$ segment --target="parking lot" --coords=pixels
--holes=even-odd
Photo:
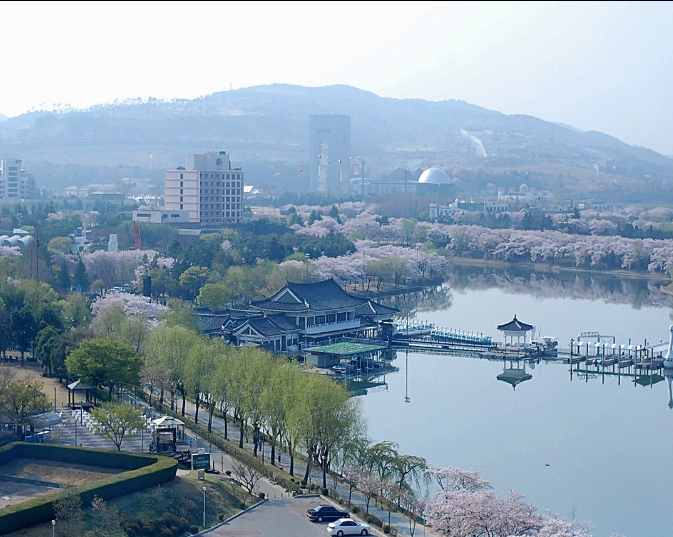
[[[205,535],[216,536],[245,537],[249,536],[266,537],[290,536],[295,537],[323,537],[327,535],[327,522],[317,523],[309,521],[306,515],[307,509],[326,502],[318,496],[302,496],[294,498],[286,497],[270,500],[210,531]],[[384,535],[374,529],[371,535]]]

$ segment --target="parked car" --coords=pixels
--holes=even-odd
[[[313,508],[312,508],[307,511],[307,516],[310,520],[319,522],[328,521],[335,521],[339,519],[350,518],[348,511],[340,510],[331,505],[319,505]]]
[[[365,536],[371,534],[371,527],[367,524],[353,520],[349,518],[342,518],[328,524],[327,530],[329,534],[339,537],[347,535],[360,535]]]

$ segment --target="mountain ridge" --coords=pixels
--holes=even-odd
[[[518,172],[548,175],[540,186],[552,185],[552,173],[563,177],[561,189],[573,188],[573,194],[617,190],[625,196],[643,191],[643,186],[655,185],[655,193],[670,189],[673,178],[673,159],[649,149],[630,145],[604,133],[555,124],[529,115],[507,115],[459,100],[432,101],[384,97],[343,84],[316,88],[286,84],[272,84],[218,92],[194,99],[134,100],[60,112],[32,112],[0,122],[0,157],[20,158],[31,173],[53,185],[117,182],[123,177],[147,177],[161,183],[163,170],[184,164],[185,155],[210,150],[227,150],[236,166],[243,166],[252,182],[270,187],[275,184],[307,189],[308,178],[298,181],[297,169],[307,167],[309,159],[309,122],[311,114],[343,114],[351,117],[351,146],[353,155],[366,156],[371,176],[385,178],[411,163],[421,161],[425,167],[438,164],[454,174],[482,170],[497,176]],[[463,129],[483,141],[487,158],[478,158],[460,133]]]

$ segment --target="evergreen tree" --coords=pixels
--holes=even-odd
[[[75,281],[75,285],[81,288],[82,292],[87,291],[89,288],[90,284],[86,273],[86,269],[83,262],[80,257],[75,271],[74,277]]]
[[[71,286],[71,282],[67,264],[65,260],[61,264],[59,275],[59,284],[62,290],[66,292],[70,290]]]

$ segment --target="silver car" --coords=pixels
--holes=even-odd
[[[371,527],[367,524],[348,518],[342,518],[329,523],[327,527],[327,531],[330,535],[339,537],[347,535],[361,535],[365,536],[371,534]]]

